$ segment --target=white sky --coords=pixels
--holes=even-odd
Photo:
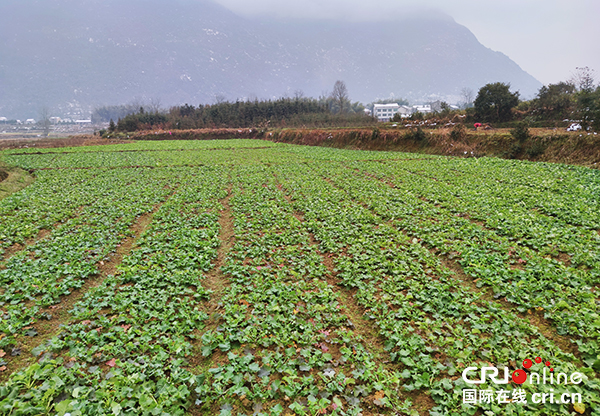
[[[455,21],[471,30],[483,45],[507,55],[526,71],[545,84],[568,80],[576,68],[587,66],[594,70],[596,82],[600,81],[600,0],[388,0],[375,2],[361,0],[215,0],[237,14],[245,16],[319,18],[354,20],[372,20],[393,19],[418,10],[437,10],[452,16]]]

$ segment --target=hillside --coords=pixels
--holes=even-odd
[[[352,23],[317,21],[257,21],[243,18],[210,1],[115,0],[78,2],[74,0],[62,0],[51,2],[4,0],[0,6],[0,114],[9,117],[37,116],[41,107],[49,107],[53,113],[64,114],[71,108],[128,102],[132,100],[160,99],[162,105],[214,102],[218,95],[233,101],[238,98],[271,98],[301,90],[305,95],[317,96],[330,89],[336,79],[343,79],[348,86],[352,99],[367,102],[393,94],[415,100],[423,99],[434,94],[443,97],[455,95],[465,86],[475,90],[486,83],[498,81],[509,82],[525,96],[533,95],[541,84],[506,56],[482,46],[468,29],[443,16],[422,17],[383,23]]]

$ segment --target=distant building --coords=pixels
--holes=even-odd
[[[75,120],[75,123],[78,124],[91,124],[92,121],[89,119],[81,119],[79,120]]]
[[[439,100],[431,103],[431,108],[433,112],[442,112],[444,109],[444,103],[448,110],[458,110],[459,108],[455,105],[451,105],[442,101]]]
[[[392,103],[388,104],[373,104],[373,115],[381,122],[386,122],[390,121],[395,114],[399,111],[400,105],[396,103]]]
[[[401,115],[402,118],[409,117],[412,113],[413,111],[411,107],[405,105],[401,105],[398,111]]]
[[[413,112],[418,112],[423,114],[427,114],[432,112],[432,110],[431,105],[426,104],[424,105],[415,105],[411,108],[413,108]]]

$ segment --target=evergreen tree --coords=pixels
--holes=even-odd
[[[512,109],[518,105],[519,101],[519,92],[510,93],[510,84],[498,82],[487,84],[480,89],[477,97],[474,103],[475,111],[475,115],[478,120],[488,122],[502,122],[511,120],[512,116]]]

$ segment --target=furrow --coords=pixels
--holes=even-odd
[[[235,243],[223,269],[232,284],[226,289],[218,328],[207,332],[202,338],[202,352],[212,365],[199,375],[203,383],[196,389],[198,408],[193,410],[194,414],[208,413],[215,414],[226,409],[236,414],[252,414],[258,411],[280,414],[288,409],[300,414],[304,412],[323,412],[327,409],[344,408],[348,414],[375,414],[391,408],[401,411],[411,406],[397,391],[398,375],[378,363],[364,339],[352,329],[354,325],[344,311],[341,298],[327,281],[328,270],[305,228],[276,185],[271,169],[263,166],[247,166],[234,172],[232,196],[230,200],[235,226]],[[242,378],[235,374],[248,374]]]
[[[345,286],[339,277],[336,265],[345,254],[322,251],[319,247],[319,242],[315,237],[314,233],[307,229],[311,245],[316,246],[328,273],[324,277],[337,295],[341,302],[342,307],[340,311],[349,317],[352,329],[364,342],[368,346],[367,348],[373,355],[375,361],[392,371],[398,371],[402,368],[395,364],[385,346],[386,339],[377,330],[368,319],[369,310],[355,299],[359,291],[356,287]],[[403,397],[411,400],[413,409],[421,415],[427,415],[435,405],[430,396],[420,391],[406,392],[401,393]],[[279,188],[283,193],[285,199],[294,208],[293,215],[305,226],[304,212],[298,210],[289,191],[282,186],[277,179],[278,174],[274,173]],[[327,182],[332,183],[326,178],[322,178]]]
[[[12,372],[16,372],[25,367],[32,364],[37,360],[36,356],[32,355],[32,351],[49,340],[52,336],[56,336],[61,327],[67,326],[72,319],[70,311],[76,303],[80,301],[88,291],[102,284],[106,277],[115,274],[124,257],[130,253],[134,244],[152,220],[153,216],[167,200],[153,207],[152,211],[141,215],[129,229],[129,235],[117,245],[115,252],[110,254],[108,258],[97,263],[97,273],[89,277],[81,287],[72,290],[70,294],[61,298],[60,303],[40,309],[38,314],[45,317],[44,321],[39,320],[32,325],[22,329],[34,331],[36,335],[32,336],[17,335],[15,339],[16,343],[12,347],[10,357],[7,361],[6,370],[0,373],[0,382],[6,381]],[[169,197],[175,193],[174,191]]]
[[[546,318],[551,316],[553,326],[560,335],[569,335],[587,341],[598,337],[598,326],[594,319],[597,307],[591,300],[598,298],[593,288],[597,271],[565,264],[505,236],[498,235],[495,231],[474,223],[472,219],[456,215],[437,205],[437,201],[424,200],[407,184],[400,185],[396,180],[391,187],[388,181],[375,180],[364,174],[357,176],[356,184],[344,184],[354,197],[364,201],[385,219],[393,219],[397,227],[420,239],[429,247],[435,249],[437,255],[456,258],[466,274],[478,279],[478,286],[485,285],[492,287],[496,298],[504,297],[516,306],[518,312],[543,311]],[[379,203],[389,199],[389,205],[385,208]],[[588,249],[587,254],[594,255]],[[364,170],[370,171],[368,165]],[[584,346],[586,350],[592,347]]]
[[[579,369],[593,378],[593,370],[581,367],[580,361],[547,338],[538,329],[527,321],[489,301],[478,291],[473,291],[462,282],[415,237],[411,238],[393,226],[387,225],[388,215],[378,215],[392,208],[393,194],[381,199],[366,188],[367,182],[348,174],[344,168],[332,166],[310,167],[317,172],[311,172],[303,165],[278,167],[278,175],[285,188],[289,189],[298,205],[305,213],[305,219],[319,242],[330,251],[344,254],[336,258],[336,267],[344,284],[358,289],[356,300],[367,308],[368,314],[386,341],[385,346],[395,361],[403,365],[404,390],[419,391],[434,400],[436,405],[431,411],[447,415],[461,407],[460,389],[466,385],[459,375],[465,367],[494,364],[498,367],[518,368],[520,360],[541,350],[563,368]],[[594,397],[595,384],[591,382],[588,388],[590,397]],[[378,207],[377,215],[372,209],[366,209],[361,202]]]

